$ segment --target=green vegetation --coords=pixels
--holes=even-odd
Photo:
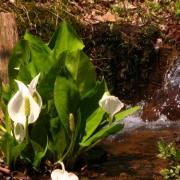
[[[164,169],[160,172],[163,177],[168,180],[172,180],[170,179],[176,180],[180,180],[180,149],[177,147],[176,146],[174,142],[172,142],[168,144],[161,140],[162,141],[158,142],[158,149],[160,153],[158,155],[159,158],[163,159],[168,161],[168,167]]]
[[[103,138],[123,130],[124,124],[120,123],[112,123],[118,121],[141,108],[138,106],[119,112],[124,105],[117,97],[110,95],[104,78],[100,80],[96,80],[96,75],[94,67],[88,56],[82,50],[84,46],[83,42],[73,29],[64,20],[53,34],[48,44],[46,44],[34,36],[29,33],[24,34],[24,39],[19,41],[15,46],[11,54],[8,67],[9,86],[1,86],[2,91],[0,96],[3,100],[1,107],[5,116],[3,122],[4,126],[0,126],[1,129],[4,133],[0,140],[0,148],[4,154],[4,161],[9,165],[16,164],[17,157],[31,164],[33,167],[38,168],[48,159],[53,165],[65,163],[66,167],[72,169],[78,158],[85,154],[88,156],[88,151],[94,147]]]

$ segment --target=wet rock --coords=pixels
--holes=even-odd
[[[175,60],[172,67],[167,72],[165,77],[163,86],[158,90],[155,93],[153,97],[151,102],[146,105],[143,110],[142,116],[141,116],[143,120],[153,121],[157,120],[160,116],[162,114],[166,115],[169,120],[176,121],[180,119],[180,59],[176,59],[178,60]]]

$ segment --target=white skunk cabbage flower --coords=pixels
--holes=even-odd
[[[51,175],[51,179],[54,180],[79,180],[79,179],[76,175],[72,173],[68,173],[67,171],[58,169],[54,169],[56,170],[52,171]]]
[[[51,174],[51,179],[54,180],[79,180],[79,179],[76,175],[72,173],[67,173],[69,172],[65,171],[65,167],[63,162],[61,161],[56,162],[60,164],[61,164],[62,168],[62,170],[58,169],[53,170]]]
[[[25,133],[24,128],[22,125],[22,124],[14,122],[14,134],[17,141],[18,142],[22,142],[23,141],[25,137]]]
[[[8,112],[10,117],[14,122],[22,124],[25,127],[26,118],[25,113],[25,99],[29,98],[28,99],[30,104],[30,112],[28,116],[28,124],[33,123],[36,121],[40,113],[41,108],[42,104],[42,100],[39,94],[37,93],[36,88],[37,82],[40,74],[38,74],[31,82],[29,86],[29,88],[24,84],[21,81],[15,80],[18,85],[19,89],[14,96],[13,96],[8,105]],[[35,93],[35,99],[33,96]]]
[[[109,116],[110,121],[112,121],[114,115],[121,110],[124,106],[124,104],[117,98],[119,97],[112,96],[108,93],[110,92],[105,92],[102,98],[100,99],[99,104],[105,111]],[[110,123],[111,125],[111,122]]]

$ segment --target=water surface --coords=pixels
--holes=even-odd
[[[179,142],[180,134],[180,122],[174,122],[167,120],[166,115],[161,115],[157,122],[143,122],[137,112],[135,114],[124,119],[123,121],[125,124],[124,130],[123,130],[115,135],[107,138],[102,142],[103,147],[108,153],[108,161],[102,165],[102,167],[106,173],[105,177],[100,178],[102,179],[113,180],[119,180],[123,179],[132,180],[162,180],[164,179],[159,173],[162,169],[166,167],[167,161],[162,160],[156,157],[158,153],[157,142],[162,139],[168,143],[172,141]]]

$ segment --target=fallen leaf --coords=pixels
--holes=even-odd
[[[105,20],[103,21],[111,22],[115,22],[116,21],[115,16],[108,12],[108,13],[101,17]]]

